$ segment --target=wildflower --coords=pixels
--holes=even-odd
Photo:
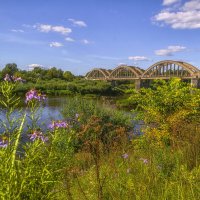
[[[6,74],[4,78],[4,81],[13,82],[24,82],[24,80],[20,77],[11,76],[8,74]]]
[[[8,138],[4,136],[4,137],[1,138],[3,139],[0,139],[0,147],[4,148],[8,146]]]
[[[60,121],[52,121],[52,122],[49,126],[50,129],[61,128],[67,128],[68,127],[68,123],[64,121],[58,120]]]
[[[143,161],[144,164],[148,164],[149,163],[148,159],[144,158],[140,158],[139,160]]]
[[[30,140],[32,141],[36,141],[34,140],[39,139],[43,141],[44,142],[48,141],[48,137],[45,137],[41,131],[35,131],[31,134],[30,135]]]
[[[31,89],[30,91],[26,93],[26,102],[25,100],[26,103],[34,99],[39,100],[37,101],[45,100],[46,99],[46,95],[43,95],[34,89]]]
[[[77,113],[75,115],[76,120],[77,119],[78,119],[80,115]]]
[[[24,80],[20,77],[16,77],[12,76],[13,81],[16,82],[24,82]]]
[[[8,81],[8,82],[12,80],[9,74],[6,74],[4,78],[4,81]]]
[[[121,156],[125,159],[127,159],[129,155],[126,153]]]

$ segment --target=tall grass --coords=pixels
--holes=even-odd
[[[68,101],[63,109],[63,118],[62,122],[54,121],[49,129],[42,133],[37,122],[28,129],[25,127],[26,115],[22,112],[18,125],[11,129],[5,129],[0,136],[0,199],[5,200],[35,200],[43,199],[47,200],[51,199],[60,200],[64,199],[75,200],[127,200],[131,199],[142,200],[191,200],[196,200],[200,199],[200,186],[199,143],[200,133],[198,122],[195,117],[200,108],[195,109],[195,115],[190,115],[192,121],[177,122],[175,127],[172,122],[178,116],[173,113],[170,118],[170,129],[162,129],[158,126],[151,127],[151,135],[149,129],[145,129],[143,135],[139,136],[134,135],[132,124],[133,116],[101,105],[93,101],[84,100],[80,97]],[[11,99],[15,99],[12,92],[15,86],[8,82],[4,82],[0,87],[8,93],[3,93],[1,104],[10,114],[14,109],[14,103],[6,107],[9,103]],[[32,98],[31,104],[27,104],[27,107],[32,106],[37,109],[39,102]],[[23,143],[21,138],[22,134],[25,130],[29,140]],[[169,130],[173,133],[171,138],[164,130]],[[7,117],[8,122],[12,122],[12,114]]]

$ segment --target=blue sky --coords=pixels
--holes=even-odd
[[[93,68],[98,67],[112,69],[121,64],[135,65],[145,69],[155,62],[166,59],[177,60],[183,60],[192,64],[200,68],[200,0],[93,0],[8,0],[0,0],[0,64],[1,70],[8,63],[14,62],[22,69],[27,69],[29,65],[40,65],[46,67],[55,67],[70,71],[77,75],[83,75]]]

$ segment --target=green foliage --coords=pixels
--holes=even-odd
[[[143,119],[147,126],[144,130],[144,134],[138,137],[134,136],[130,141],[127,137],[128,131],[133,128],[131,124],[131,115],[99,104],[93,101],[85,100],[80,96],[70,99],[63,108],[63,117],[68,120],[69,127],[65,128],[57,128],[39,133],[49,138],[47,142],[38,137],[33,141],[29,140],[31,132],[25,129],[26,113],[20,115],[16,128],[9,130],[9,135],[0,135],[0,142],[5,141],[5,137],[10,137],[7,147],[0,145],[0,199],[5,200],[37,199],[52,200],[61,200],[65,199],[76,200],[88,200],[121,199],[125,200],[134,199],[140,200],[147,199],[151,200],[164,199],[170,199],[174,200],[181,199],[193,200],[200,199],[200,151],[199,144],[200,140],[199,113],[199,91],[177,80],[172,80],[168,83],[159,82],[150,89],[144,89],[131,95],[130,99],[137,107],[138,118]],[[18,85],[8,82],[1,82],[1,104],[8,113],[12,113],[19,100],[13,94],[17,87],[24,87],[20,84]],[[26,109],[31,109],[33,115],[39,104],[33,102],[28,104]],[[27,138],[26,143],[20,138]],[[77,140],[82,144],[77,147]],[[40,84],[36,86],[42,90]],[[7,123],[12,123],[11,119]],[[184,145],[179,144],[183,141]],[[11,115],[7,117],[12,119]]]
[[[172,79],[168,82],[162,81],[158,81],[154,84],[152,89],[150,88],[147,89],[143,88],[138,92],[133,93],[129,98],[129,102],[130,101],[138,105],[136,111],[140,113],[139,117],[147,123],[155,122],[156,123],[164,123],[168,117],[180,111],[187,111],[187,115],[183,117],[190,117],[199,115],[200,107],[200,91],[188,84],[183,82],[179,79]]]
[[[77,97],[72,97],[67,99],[66,105],[63,107],[62,112],[63,116],[67,118],[71,118],[78,114],[82,123],[87,124],[87,121],[94,115],[100,118],[106,123],[110,122],[115,125],[119,125],[124,126],[128,129],[132,128],[131,122],[132,118],[133,117],[129,114],[119,110],[115,109],[111,106],[106,106],[105,104],[102,108],[102,104],[97,100],[99,99],[93,100],[95,99],[88,99],[81,96],[75,96]]]
[[[10,64],[5,64],[7,65],[3,68],[2,72],[2,76],[5,77],[6,74],[8,74],[12,76],[13,75],[18,71],[17,64],[13,63],[8,63]]]
[[[137,119],[142,120],[145,124],[143,131],[145,135],[144,139],[148,141],[155,148],[158,146],[165,148],[169,146],[174,149],[177,149],[185,147],[184,152],[186,157],[194,157],[197,159],[187,163],[190,168],[195,167],[199,165],[200,159],[196,154],[200,152],[200,148],[198,144],[200,141],[200,90],[192,87],[190,84],[185,83],[178,79],[173,79],[168,82],[162,81],[157,81],[151,88],[145,89],[141,89],[139,92],[135,91],[129,98],[130,102],[137,105],[137,107],[134,111]]]
[[[68,81],[72,81],[75,77],[70,71],[65,71],[63,74],[63,78]]]
[[[102,95],[112,95],[123,94],[125,89],[130,88],[131,86],[130,82],[126,81],[121,83],[117,83],[117,86],[113,86],[110,82],[85,80],[83,76],[77,76],[73,75],[70,71],[65,71],[65,72],[60,69],[53,67],[49,69],[44,69],[40,67],[35,67],[32,71],[20,70],[18,69],[16,64],[7,64],[4,69],[0,73],[0,80],[4,80],[3,79],[7,73],[8,74],[17,77],[21,77],[25,83],[17,86],[15,89],[15,92],[21,95],[26,93],[29,89],[35,88],[50,95],[57,95],[76,94],[80,94],[85,95],[89,94]]]

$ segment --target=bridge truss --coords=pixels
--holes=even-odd
[[[151,66],[146,70],[144,70],[134,66],[121,65],[117,67],[113,70],[107,71],[109,70],[98,68],[96,68],[87,73],[85,78],[87,79],[98,80],[103,80],[101,79],[110,80],[124,80],[145,79],[169,79],[172,77],[178,77],[183,79],[187,79],[200,78],[200,70],[196,67],[188,63],[179,61],[165,60],[166,61],[161,61],[156,63]]]

